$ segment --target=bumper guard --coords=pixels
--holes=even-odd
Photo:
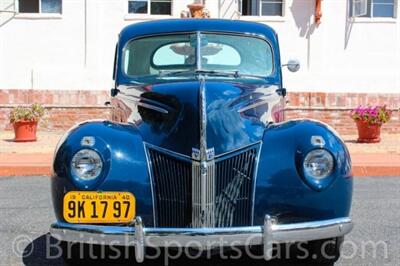
[[[352,230],[353,224],[350,218],[346,217],[327,220],[287,224],[278,224],[276,220],[266,214],[263,226],[257,226],[226,228],[145,228],[140,216],[135,219],[134,226],[111,226],[76,224],[64,223],[60,222],[52,224],[50,232],[53,237],[61,241],[76,242],[91,244],[126,246],[135,246],[135,255],[137,262],[143,262],[145,255],[145,247],[187,247],[204,248],[238,246],[263,245],[264,256],[267,261],[272,257],[272,247],[273,243],[278,243],[308,241],[320,239],[325,239],[343,236]]]

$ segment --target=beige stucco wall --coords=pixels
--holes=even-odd
[[[127,15],[127,0],[63,0],[63,15],[31,15],[17,14],[9,19],[3,12],[0,19],[0,89],[33,89],[68,90],[84,89],[89,90],[108,90],[112,85],[112,65],[117,34],[123,26],[144,20],[174,17],[179,17],[180,13],[191,0],[173,0],[173,16],[160,16]],[[322,4],[323,15],[321,24],[317,27],[314,23],[314,0],[285,0],[285,17],[244,17],[240,18],[269,24],[279,33],[283,63],[290,58],[298,58],[302,64],[301,72],[293,74],[284,69],[285,86],[292,91],[353,92],[365,92],[400,93],[400,32],[399,19],[360,19],[350,20],[347,15],[347,0],[324,0]],[[207,7],[214,18],[224,15],[228,18],[236,17],[235,9],[239,0],[206,0]]]

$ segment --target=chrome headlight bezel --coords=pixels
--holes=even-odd
[[[71,174],[74,180],[79,182],[83,184],[88,183],[94,182],[96,180],[101,176],[104,169],[104,163],[102,157],[95,149],[84,148],[77,151],[72,157],[70,164]]]
[[[302,161],[302,174],[307,184],[317,191],[321,191],[325,189],[332,183],[333,179],[333,175],[335,168],[336,162],[334,157],[331,152],[326,149],[322,148],[316,148],[318,149],[313,149],[306,153]]]

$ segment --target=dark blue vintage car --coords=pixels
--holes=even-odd
[[[274,256],[276,247],[289,242],[307,242],[305,248],[313,255],[311,260],[334,262],[340,256],[339,248],[344,236],[353,228],[349,216],[352,194],[352,180],[351,163],[347,148],[337,133],[324,123],[307,119],[285,120],[284,114],[286,90],[282,86],[281,62],[277,35],[271,28],[262,24],[241,21],[179,19],[139,23],[125,27],[120,34],[115,56],[114,73],[115,86],[111,91],[112,120],[85,121],[69,130],[59,143],[55,153],[52,182],[53,203],[57,220],[50,228],[51,234],[61,242],[65,254],[72,243],[83,243],[87,246],[96,244],[134,247],[136,260],[141,263],[146,256],[146,248],[180,246],[203,250],[212,250],[224,247],[259,247],[267,260]],[[286,65],[294,72],[299,66],[295,60]],[[76,259],[72,254],[69,259]]]

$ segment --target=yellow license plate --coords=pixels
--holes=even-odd
[[[64,196],[63,209],[63,215],[65,220],[70,223],[127,223],[133,221],[135,214],[135,198],[133,194],[128,192],[98,192],[74,191],[73,192],[69,192]]]

